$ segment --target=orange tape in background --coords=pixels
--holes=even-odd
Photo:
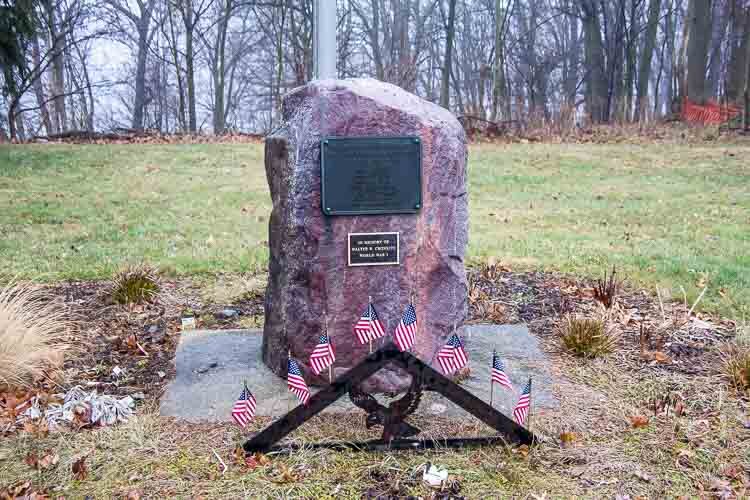
[[[714,125],[719,125],[732,119],[741,113],[741,108],[727,104],[718,104],[711,101],[702,105],[700,105],[690,102],[686,97],[683,102],[682,111],[682,120],[693,123],[700,123]]]

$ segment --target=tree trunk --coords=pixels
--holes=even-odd
[[[177,47],[177,37],[175,29],[172,8],[172,1],[167,2],[169,24],[171,37],[170,49],[175,69],[175,77],[177,86],[178,108],[178,119],[180,130],[184,132],[187,128],[185,110],[185,97],[183,77],[183,73]]]
[[[645,120],[645,110],[648,109],[648,84],[650,76],[653,54],[655,47],[656,36],[660,12],[661,0],[650,0],[648,12],[648,25],[646,31],[643,52],[641,57],[638,75],[636,106],[636,118],[640,121]]]
[[[712,15],[712,8],[713,0],[692,0],[692,12],[688,20],[690,33],[688,43],[687,95],[690,100],[697,104],[704,104],[709,97],[710,89],[707,85],[706,76],[708,53],[711,39]]]
[[[33,85],[34,91],[42,122],[46,135],[50,135],[54,133],[52,126],[49,110],[46,100],[46,97],[42,80],[42,73],[39,73],[34,80]],[[32,36],[32,63],[34,68],[41,68],[41,60],[38,36]]]
[[[148,40],[149,28],[151,20],[151,3],[141,11],[137,22],[138,38],[138,47],[136,64],[135,87],[135,92],[133,110],[132,128],[136,130],[143,130],[144,124],[144,116],[146,100],[145,89],[146,67],[148,52]]]
[[[730,51],[730,61],[728,67],[728,72],[726,86],[726,97],[729,102],[737,103],[741,102],[748,79],[748,67],[750,63],[750,5],[743,7],[743,0],[733,0],[733,10],[732,14],[733,20],[729,51]]]
[[[452,69],[452,56],[455,33],[456,0],[449,0],[449,8],[446,29],[446,44],[443,68],[442,67],[440,105],[449,110],[450,102],[450,81]]]
[[[194,29],[192,0],[185,0],[184,4],[183,17],[185,28],[185,51],[188,109],[188,131],[194,134],[197,130],[196,104],[195,85],[194,54]]]
[[[63,49],[65,44],[64,35],[59,33],[57,21],[58,20],[57,5],[50,0],[44,0],[43,5],[45,10],[47,26],[50,37],[50,51],[52,76],[51,81],[53,112],[52,122],[56,132],[64,132],[67,128],[67,120],[65,102],[64,54]]]
[[[678,99],[680,107],[684,98],[687,98],[688,94],[687,67],[688,69],[688,48],[691,30],[690,30],[692,14],[695,0],[688,0],[687,10],[684,18],[682,39],[675,71],[675,76],[677,80]]]
[[[640,27],[638,20],[638,2],[631,0],[630,21],[626,51],[626,55],[625,64],[626,68],[625,77],[625,89],[624,109],[622,114],[625,121],[632,121],[631,113],[633,112],[633,88],[636,81],[637,47],[637,40]]]
[[[608,88],[605,70],[605,63],[602,38],[597,4],[596,0],[581,0],[581,8],[583,16],[584,42],[584,52],[586,71],[586,100],[590,118],[593,123],[600,123],[608,121],[607,105],[608,93]]]
[[[566,71],[564,77],[565,102],[570,108],[574,107],[577,93],[579,56],[580,49],[578,27],[578,17],[574,16],[569,16],[568,20],[567,47],[567,53],[565,61],[566,67]],[[569,7],[566,1],[565,6]]]
[[[709,44],[708,57],[708,73],[705,90],[706,98],[709,99],[718,97],[721,80],[722,66],[722,48],[727,39],[726,34],[732,6],[733,0],[714,0],[713,5],[713,21],[711,27],[711,36]]]
[[[225,114],[225,87],[226,65],[225,57],[227,32],[230,15],[233,9],[232,0],[226,0],[226,2],[217,26],[217,35],[215,51],[214,74],[214,97],[213,126],[215,134],[222,134],[226,131]]]
[[[666,7],[668,11],[665,17],[665,27],[666,49],[667,53],[665,57],[667,62],[664,64],[665,72],[664,78],[666,83],[665,88],[664,100],[667,115],[671,113],[672,104],[675,98],[675,91],[676,87],[675,80],[675,15],[672,9],[677,7],[674,4],[674,0],[669,0]]]
[[[493,85],[491,115],[491,121],[498,121],[502,103],[506,98],[506,89],[507,85],[505,76],[504,43],[504,38],[503,34],[506,18],[505,12],[502,8],[502,0],[495,0],[495,49],[493,61]]]

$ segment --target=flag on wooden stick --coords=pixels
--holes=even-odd
[[[289,356],[288,363],[288,387],[291,392],[296,395],[300,402],[306,405],[310,397],[310,391],[302,375],[298,362]]]
[[[462,368],[467,364],[468,360],[464,347],[459,337],[454,333],[449,339],[445,346],[439,351],[437,357],[442,369],[445,374],[450,374]]]
[[[322,371],[332,365],[335,361],[335,355],[331,340],[326,333],[320,335],[319,342],[314,349],[310,356],[310,364],[315,375],[319,375]]]
[[[354,330],[360,343],[365,344],[373,340],[384,336],[385,332],[382,324],[380,321],[373,304],[369,301],[367,308],[355,325]]]
[[[524,425],[529,414],[531,402],[531,388],[532,382],[530,377],[527,384],[524,388],[517,404],[513,411],[514,418],[519,425]]]
[[[509,378],[505,372],[504,366],[501,360],[497,355],[496,351],[493,351],[493,358],[491,372],[491,381],[496,382],[501,385],[511,390],[513,389],[512,384]]]
[[[415,341],[417,326],[417,318],[414,306],[410,303],[405,310],[403,314],[400,322],[395,331],[395,342],[401,351],[407,351],[412,347]]]
[[[250,391],[245,385],[239,397],[233,406],[231,414],[234,421],[243,428],[254,418],[256,409],[256,399]]]

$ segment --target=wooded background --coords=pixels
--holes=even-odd
[[[368,76],[393,83],[477,121],[574,125],[588,123],[647,121],[673,114],[685,101],[739,103],[746,92],[750,70],[750,0],[338,0],[338,70],[340,78]],[[278,125],[282,94],[312,79],[312,0],[0,0],[0,59],[2,90],[0,101],[0,137],[21,139],[78,130],[110,130],[119,128],[191,133],[268,132]],[[116,56],[126,62],[114,67],[91,62]]]

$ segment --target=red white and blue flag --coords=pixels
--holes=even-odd
[[[384,336],[385,332],[382,324],[379,319],[372,302],[369,302],[367,308],[353,328],[358,339],[361,344],[366,344],[371,341]]]
[[[529,414],[531,402],[531,386],[532,382],[530,377],[527,384],[524,388],[517,404],[513,411],[514,418],[519,425],[524,425]]]
[[[288,387],[291,392],[296,395],[299,400],[305,406],[310,398],[310,391],[302,375],[298,362],[289,356],[288,363],[288,375],[287,379],[288,383]]]
[[[414,345],[417,328],[417,318],[414,306],[410,303],[403,313],[401,320],[395,331],[395,343],[401,351],[407,351]]]
[[[234,421],[240,426],[244,428],[254,418],[256,409],[256,399],[247,387],[245,386],[239,397],[233,406],[231,414]]]
[[[511,390],[513,390],[512,384],[509,378],[505,372],[505,369],[503,363],[497,355],[496,351],[493,351],[493,358],[491,372],[491,382],[496,382],[505,387]]]
[[[438,361],[441,366],[442,370],[445,374],[450,374],[464,367],[467,363],[468,359],[462,343],[458,335],[453,334],[445,345],[437,354]]]
[[[330,366],[335,362],[335,353],[330,339],[326,333],[320,335],[319,342],[314,349],[310,356],[310,364],[315,375],[319,375],[324,370]]]

